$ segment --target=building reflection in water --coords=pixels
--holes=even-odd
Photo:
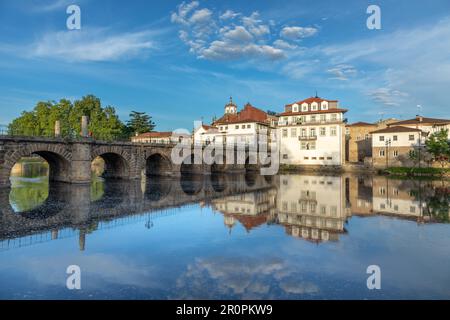
[[[240,223],[248,233],[263,225],[281,225],[288,235],[316,243],[339,240],[339,236],[346,233],[345,223],[353,216],[369,216],[382,215],[417,221],[418,223],[449,222],[450,212],[449,207],[450,189],[448,181],[395,180],[379,176],[355,176],[279,175],[268,178],[250,172],[245,175],[215,174],[206,177],[193,175],[176,180],[162,177],[153,177],[142,181],[109,181],[97,180],[90,186],[77,186],[58,184],[43,185],[47,190],[33,193],[36,183],[13,183],[13,190],[0,191],[0,249],[10,249],[14,240],[46,234],[46,239],[53,240],[63,237],[78,236],[80,251],[86,248],[86,235],[106,226],[119,225],[126,220],[141,219],[146,226],[153,226],[155,218],[172,208],[180,208],[179,213],[183,213],[183,206],[194,204],[211,207],[215,211],[223,214],[224,223],[230,233]]]

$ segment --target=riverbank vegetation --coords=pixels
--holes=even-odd
[[[60,121],[60,136],[66,138],[74,138],[79,136],[81,131],[81,120],[82,116],[89,116],[89,133],[93,138],[101,140],[112,140],[129,139],[132,135],[146,131],[152,131],[155,127],[151,117],[145,113],[132,111],[129,120],[126,124],[120,120],[113,106],[103,106],[100,99],[93,95],[87,95],[80,99],[73,102],[67,99],[62,99],[58,102],[52,101],[38,102],[32,111],[26,111],[22,112],[21,116],[13,120],[8,127],[8,134],[13,135],[34,136],[53,137],[55,133],[55,125],[56,121]]]

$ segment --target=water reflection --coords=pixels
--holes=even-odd
[[[187,174],[178,179],[163,177],[152,177],[139,181],[110,181],[96,178],[90,186],[50,183],[44,178],[14,178],[11,190],[0,190],[0,265],[7,262],[6,255],[18,264],[28,264],[13,253],[20,250],[27,259],[32,259],[39,271],[62,267],[74,259],[91,267],[97,278],[98,267],[112,276],[97,283],[93,274],[91,285],[108,297],[112,285],[132,285],[125,297],[166,298],[293,298],[366,297],[364,287],[355,283],[351,270],[361,268],[360,283],[365,284],[365,267],[373,262],[371,254],[376,254],[385,267],[397,265],[392,297],[408,297],[409,292],[431,292],[429,287],[411,288],[411,272],[422,274],[432,268],[436,278],[432,284],[441,291],[432,291],[428,297],[450,297],[449,291],[441,286],[450,280],[442,270],[449,267],[448,240],[450,209],[450,181],[396,180],[379,176],[320,176],[311,174],[265,177],[249,172],[244,175],[217,173],[207,176]],[[348,287],[348,291],[331,285],[343,279]],[[431,233],[416,226],[440,226]],[[58,248],[61,256],[45,261]],[[2,288],[0,296],[10,297],[11,292]],[[85,255],[76,256],[74,248]],[[405,267],[414,266],[405,273]]]

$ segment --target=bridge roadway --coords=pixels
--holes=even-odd
[[[128,142],[111,142],[97,141],[87,138],[81,138],[74,140],[59,138],[23,137],[9,136],[0,136],[0,187],[10,186],[11,169],[21,158],[37,155],[45,159],[49,163],[51,181],[79,184],[91,184],[91,165],[93,160],[100,156],[105,162],[105,177],[110,178],[133,180],[138,180],[144,175],[179,176],[184,172],[199,174],[208,174],[212,171],[225,172],[243,172],[250,167],[255,170],[260,166],[256,163],[250,166],[251,160],[246,149],[243,164],[238,164],[237,157],[230,163],[209,165],[205,164],[193,164],[194,152],[192,146],[190,153],[183,155],[185,158],[182,164],[174,164],[171,155],[175,144],[139,144]]]

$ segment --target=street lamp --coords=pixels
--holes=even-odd
[[[385,141],[386,149],[386,169],[388,169],[389,159],[389,148],[391,145],[391,139],[389,139]]]

